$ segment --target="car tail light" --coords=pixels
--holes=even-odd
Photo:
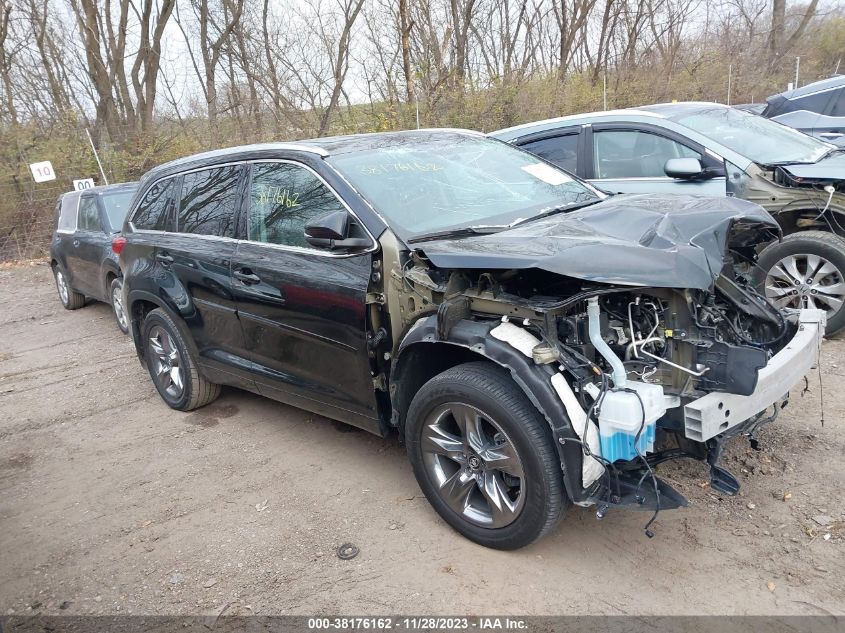
[[[111,244],[112,251],[116,254],[120,255],[126,243],[126,237],[120,235],[113,238]]]

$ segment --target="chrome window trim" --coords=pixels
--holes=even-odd
[[[251,165],[269,163],[280,163],[289,164],[306,169],[322,183],[358,223],[363,228],[372,245],[366,249],[352,253],[335,253],[321,249],[301,247],[246,239],[237,241],[252,244],[266,246],[279,250],[337,258],[351,257],[374,252],[378,249],[378,241],[367,227],[332,186],[318,173],[310,166],[292,159],[262,159],[258,158],[248,160],[243,162]],[[248,230],[249,200],[247,200],[246,210],[247,214],[247,232]],[[250,180],[247,184],[248,191],[252,183],[250,173]]]
[[[676,181],[681,179],[664,176],[656,176],[652,177],[628,177],[606,178],[590,178],[590,182],[621,181],[652,181],[656,180],[667,181]],[[702,181],[694,181],[697,182],[707,182],[717,180],[725,180],[726,176],[715,176]]]

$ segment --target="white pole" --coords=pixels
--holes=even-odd
[[[419,106],[418,95],[416,86],[416,82],[412,84],[413,89],[415,106],[416,114],[416,129],[419,130],[420,128],[420,123]]]
[[[86,127],[85,131],[94,154],[100,170],[105,185],[109,184],[108,180],[105,174],[95,146],[94,146],[92,138],[88,129]]]
[[[795,80],[795,88],[796,90],[799,86],[799,76],[800,60],[800,56],[796,56]]]
[[[731,99],[732,77],[732,64],[729,64],[728,84],[727,95],[727,105],[731,105]]]
[[[603,107],[604,111],[607,111],[607,81],[606,70],[603,74]]]

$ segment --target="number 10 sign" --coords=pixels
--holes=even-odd
[[[30,164],[30,168],[36,183],[46,182],[57,179],[50,161],[44,161]]]

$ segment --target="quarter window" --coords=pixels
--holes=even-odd
[[[304,167],[288,163],[259,163],[252,167],[248,229],[248,239],[253,241],[307,248],[311,248],[304,236],[304,227],[311,220],[331,212],[345,210],[342,204],[327,186],[316,176]]]
[[[576,133],[537,140],[522,145],[522,148],[547,160],[572,173],[576,173],[577,160],[578,134]]]
[[[240,172],[240,166],[227,166],[218,168],[199,171],[186,174],[183,180],[177,231],[187,233],[225,237],[234,237],[235,212],[238,196],[238,180]]]
[[[172,205],[173,195],[175,190],[176,178],[169,178],[152,185],[147,191],[139,204],[132,221],[133,225],[138,229],[163,231],[168,229],[170,212]]]
[[[78,195],[69,194],[62,197],[59,203],[60,208],[57,229],[58,231],[69,232],[76,230],[77,226],[77,217],[79,201]]]
[[[593,132],[595,178],[604,179],[648,177],[665,177],[664,167],[667,160],[674,158],[702,158],[700,154],[685,146],[660,135],[634,130],[607,130]]]
[[[84,230],[100,232],[103,230],[100,219],[96,198],[90,196],[82,198],[80,203],[79,210],[78,228]]]

